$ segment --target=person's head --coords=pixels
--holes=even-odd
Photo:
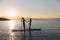
[[[32,19],[31,17],[30,19]]]
[[[21,18],[24,19],[24,17]]]

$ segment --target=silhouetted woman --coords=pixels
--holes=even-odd
[[[31,28],[32,18],[30,18],[29,23],[29,30],[31,30]]]
[[[24,29],[25,32],[25,20],[22,16],[22,20]]]

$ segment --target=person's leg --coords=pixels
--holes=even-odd
[[[24,33],[25,31],[25,22],[24,24]]]
[[[29,30],[31,30],[31,23],[29,23]]]

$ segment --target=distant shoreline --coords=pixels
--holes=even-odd
[[[11,19],[4,18],[0,18],[0,21],[9,21]]]

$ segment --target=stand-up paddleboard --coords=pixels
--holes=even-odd
[[[32,30],[27,29],[24,31],[41,31],[41,27],[40,29],[30,29]],[[12,30],[14,32],[23,31],[25,30]]]

